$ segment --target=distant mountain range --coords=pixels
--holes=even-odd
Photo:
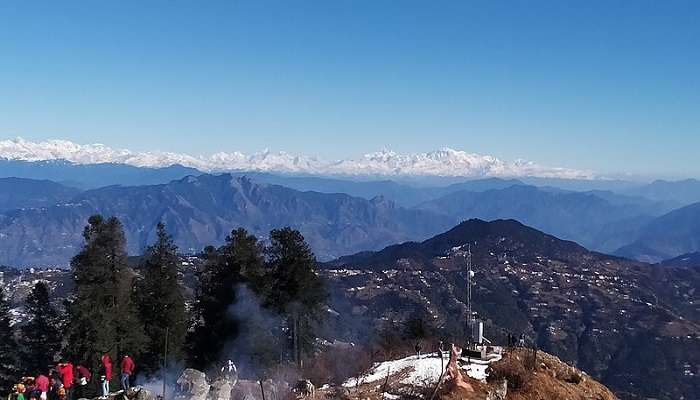
[[[251,206],[223,200],[201,204],[202,192],[216,200],[225,195],[213,177],[195,169],[177,165],[161,168],[136,167],[124,164],[78,164],[64,160],[42,161],[0,160],[0,235],[10,235],[0,246],[0,263],[27,265],[42,263],[64,265],[77,248],[87,216],[92,213],[116,214],[129,223],[130,252],[138,253],[148,241],[157,218],[170,218],[179,245],[187,251],[199,251],[202,245],[221,242],[230,226],[243,226],[263,236],[272,228],[284,224],[303,228],[319,257],[327,259],[404,240],[419,240],[468,218],[494,219],[511,218],[564,239],[575,241],[590,249],[654,263],[698,250],[697,206],[687,204],[700,190],[700,181],[690,180],[675,182],[657,181],[647,185],[637,185],[591,181],[580,188],[599,188],[594,190],[570,190],[573,181],[527,177],[520,179],[489,178],[459,181],[438,186],[409,181],[354,179],[255,172],[232,172],[228,178],[248,180],[256,188],[283,187],[278,191],[262,190]],[[309,210],[292,209],[285,215],[274,214],[286,204],[267,212],[266,204],[280,204],[287,197],[308,203]],[[187,177],[202,177],[199,186],[185,190],[181,182],[194,182]],[[533,180],[542,184],[560,184],[566,188],[532,185]],[[253,217],[249,207],[257,208],[265,216]],[[172,194],[175,187],[183,191]],[[383,220],[372,220],[374,214]],[[339,203],[338,198],[350,199]]]
[[[675,181],[657,180],[649,184],[628,189],[627,194],[644,197],[652,200],[664,202],[675,203],[678,205],[686,205],[698,202],[700,201],[700,181],[696,179],[685,179],[687,180]]]
[[[118,216],[124,224],[130,253],[138,254],[154,239],[156,223],[164,222],[182,250],[186,252],[197,252],[207,245],[221,243],[233,228],[242,226],[264,238],[271,229],[288,226],[300,229],[320,259],[327,259],[363,250],[380,248],[392,243],[429,236],[451,225],[450,219],[419,210],[404,209],[382,198],[367,200],[343,194],[330,194],[298,191],[280,186],[255,183],[247,178],[224,174],[192,176],[160,185],[136,186],[111,186],[82,192],[69,201],[46,207],[10,210],[0,214],[0,263],[19,266],[34,265],[66,265],[82,244],[81,232],[89,216],[96,213]]]
[[[16,209],[46,207],[69,201],[81,192],[80,190],[53,182],[46,180],[34,180],[18,178],[0,178],[0,212]]]
[[[700,363],[700,312],[697,307],[700,269],[655,266],[591,252],[573,242],[561,240],[511,220],[482,221],[468,220],[446,232],[424,241],[394,245],[377,252],[367,252],[341,258],[325,265],[322,274],[330,282],[336,310],[350,340],[368,335],[354,327],[373,326],[390,330],[416,316],[423,316],[425,323],[434,325],[442,332],[459,332],[465,321],[465,268],[467,249],[471,251],[475,275],[474,308],[486,323],[485,337],[499,343],[504,342],[507,332],[525,332],[540,348],[576,365],[618,393],[621,398],[656,398],[663,399],[696,398],[697,382],[688,372],[695,374]]]
[[[113,185],[150,185],[164,183],[191,175],[199,175],[202,173],[195,169],[176,165],[160,168],[141,168],[123,164],[108,163],[90,164],[78,164],[62,160],[38,161],[27,161],[0,159],[0,178],[23,178],[37,180],[49,180],[69,186],[84,189],[89,189]]]
[[[507,162],[492,156],[475,154],[447,148],[432,152],[412,154],[400,154],[390,151],[383,151],[367,154],[357,159],[347,159],[331,161],[279,152],[266,151],[249,155],[238,152],[220,152],[207,157],[197,157],[186,154],[167,152],[136,152],[124,149],[116,149],[100,144],[83,145],[65,140],[49,140],[41,142],[33,142],[18,138],[0,141],[0,157],[7,160],[36,161],[64,160],[78,164],[122,164],[140,167],[159,168],[180,165],[208,172],[246,171],[344,176],[438,176],[483,177],[535,176],[553,178],[590,178],[594,176],[591,172],[564,168],[545,167],[532,162],[521,160]]]
[[[489,220],[508,218],[516,219],[524,223],[565,239],[573,240],[590,248],[603,251],[612,251],[629,242],[627,238],[617,235],[614,227],[638,219],[639,224],[666,210],[663,205],[646,200],[618,195],[608,192],[572,192],[521,185],[516,185],[501,189],[495,189],[482,192],[458,191],[419,205],[417,208],[439,214],[451,216],[456,222],[470,218]]]
[[[515,185],[525,185],[522,181],[514,179],[488,178],[463,181],[443,186],[426,186],[405,184],[390,180],[370,181],[347,180],[322,177],[305,177],[285,176],[263,173],[235,173],[236,176],[246,176],[258,182],[275,184],[303,191],[315,191],[325,193],[343,193],[353,196],[364,198],[369,200],[379,196],[392,201],[404,207],[411,207],[430,200],[455,192],[464,190],[475,192],[506,188]]]
[[[619,249],[615,254],[651,262],[656,262],[688,253],[700,251],[700,202],[670,212],[652,220],[641,227],[635,241],[630,244]]]

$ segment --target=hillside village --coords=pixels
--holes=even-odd
[[[473,241],[475,281],[473,291],[475,310],[485,322],[489,338],[497,343],[506,343],[509,334],[523,332],[529,343],[585,370],[594,378],[602,379],[618,391],[644,391],[661,386],[670,393],[692,393],[693,382],[700,376],[698,352],[688,350],[699,348],[700,330],[695,320],[698,311],[696,286],[697,270],[672,268],[660,269],[588,252],[572,243],[559,241],[535,232],[528,243],[522,239],[534,233],[514,222],[497,222],[489,225],[495,232]],[[451,240],[464,241],[480,222],[469,222],[431,241],[441,244],[436,247],[429,241],[421,245],[424,250],[407,249],[418,244],[405,244],[404,248],[390,249],[393,257],[366,255],[321,265],[318,273],[328,284],[332,294],[327,317],[330,324],[327,340],[355,342],[361,338],[419,323],[428,335],[456,341],[464,334],[460,323],[466,312],[464,297],[464,246]],[[17,324],[23,320],[22,302],[34,281],[47,280],[56,296],[55,303],[60,306],[62,297],[70,293],[72,283],[66,271],[58,269],[37,269],[22,271],[4,269],[1,281],[11,300]],[[193,301],[200,259],[194,255],[180,260],[179,275],[187,303]],[[648,386],[643,381],[631,380],[621,365],[634,365],[644,352],[651,352],[667,365],[661,369],[646,365]],[[594,354],[615,354],[614,348],[626,349],[616,356],[624,359],[603,359],[590,356]],[[640,333],[654,340],[640,341],[633,336]],[[386,357],[398,357],[402,350],[398,350]]]

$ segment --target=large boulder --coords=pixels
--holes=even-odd
[[[180,377],[178,378],[177,383],[180,389],[180,393],[176,396],[176,400],[206,400],[210,390],[210,386],[207,381],[205,373],[194,369],[189,368],[184,370]]]
[[[231,400],[263,400],[260,384],[258,381],[248,380],[239,380],[233,389]],[[265,400],[285,400],[290,398],[291,392],[289,387],[286,383],[273,381],[269,379],[263,382],[263,386],[265,394]]]
[[[233,381],[226,378],[218,378],[211,386],[210,392],[209,396],[210,400],[231,400],[231,393],[233,388],[236,384],[237,379]]]
[[[142,387],[139,386],[130,388],[127,394],[128,399],[137,400],[157,400],[158,396],[152,392]]]

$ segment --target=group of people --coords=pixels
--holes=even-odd
[[[40,371],[33,376],[24,376],[19,383],[15,384],[8,400],[72,400],[87,397],[87,389],[92,377],[90,370],[82,362],[75,365],[69,361],[64,360],[50,368],[47,375]],[[105,351],[100,360],[100,373],[99,377],[101,398],[106,400],[110,392],[110,383],[113,377],[113,365],[109,354]],[[125,354],[122,358],[120,366],[120,380],[121,388],[125,393],[129,389],[132,376],[135,370],[135,364],[132,358]]]
[[[508,331],[507,338],[508,342],[508,346],[506,346],[510,348],[513,347],[525,347],[525,336],[526,335],[522,334],[518,337],[517,337],[509,332]]]

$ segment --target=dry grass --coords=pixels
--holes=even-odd
[[[507,357],[491,366],[489,372],[489,382],[500,382],[505,378],[507,381],[509,391],[518,391],[526,389],[526,386],[531,383],[532,376],[532,372],[527,369],[522,359],[516,356],[517,357]]]
[[[558,399],[581,400],[612,400],[616,398],[611,391],[579,370],[564,363],[558,358],[543,352],[537,352],[537,357],[533,360],[532,351],[524,349],[515,349],[505,354],[504,359],[492,365],[492,374],[489,378],[490,383],[494,384],[501,379],[514,379],[514,383],[508,382],[508,400],[553,400]]]

